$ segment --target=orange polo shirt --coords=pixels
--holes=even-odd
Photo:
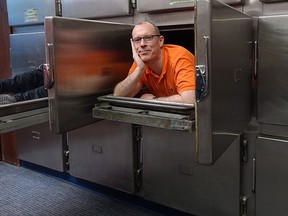
[[[162,63],[163,67],[162,72],[160,76],[153,72],[150,68],[146,67],[146,72],[142,76],[140,82],[147,87],[150,92],[154,95],[158,97],[163,97],[181,93],[181,92],[189,90],[195,90],[195,59],[193,54],[183,47],[176,45],[166,44],[162,46],[162,56],[163,54]],[[134,62],[129,71],[129,74],[133,73],[136,67],[136,63]]]

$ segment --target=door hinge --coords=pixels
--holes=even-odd
[[[56,14],[54,15],[62,17],[62,4],[61,0],[55,0],[55,12]]]
[[[130,0],[131,5],[133,9],[136,9],[136,0]]]
[[[247,162],[248,160],[248,141],[247,139],[243,139],[241,147],[241,154],[242,162]]]
[[[143,152],[142,147],[143,149],[142,140],[143,139],[142,132],[142,125],[132,124],[133,143],[134,160],[135,172],[134,170],[135,184],[135,190],[138,191],[139,191],[142,185],[142,178],[143,160]]]
[[[247,216],[247,203],[248,197],[247,196],[243,196],[240,198],[240,202],[241,206],[240,204],[241,212],[241,214],[239,215],[243,216]]]
[[[63,157],[63,163],[64,171],[68,171],[70,169],[69,156],[69,152],[68,139],[68,135],[67,133],[63,133],[62,136],[62,141]]]

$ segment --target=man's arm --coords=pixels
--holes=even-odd
[[[142,86],[142,85],[139,81],[141,77],[142,73],[137,70],[140,70],[136,68],[134,72],[130,75],[125,78],[124,80],[117,84],[115,88],[114,89],[114,96],[133,97],[141,90]]]
[[[166,97],[157,97],[152,94],[145,94],[140,97],[143,99],[148,99],[153,100],[151,99],[162,101],[177,102],[182,103],[195,104],[196,99],[195,96],[195,90],[188,90],[181,93]]]

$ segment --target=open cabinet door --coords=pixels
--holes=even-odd
[[[131,33],[133,26],[115,23],[57,17],[45,17],[45,31],[46,67],[45,84],[49,91],[48,95],[50,119],[50,126],[52,131],[58,133],[63,133],[79,128],[97,121],[92,115],[92,110],[97,101],[97,97],[105,94],[112,93],[114,86],[126,77],[128,71],[132,63],[130,41]]]
[[[196,69],[197,81],[196,130],[197,159],[200,164],[213,164],[233,142],[237,136],[247,125],[250,120],[251,112],[251,87],[253,47],[253,37],[252,18],[227,5],[216,0],[197,1],[196,5],[195,22],[195,38]]]

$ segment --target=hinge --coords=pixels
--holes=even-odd
[[[248,160],[248,141],[247,139],[243,139],[241,147],[241,154],[242,162],[247,162]]]
[[[63,133],[62,136],[62,141],[63,157],[63,161],[64,171],[68,171],[70,169],[69,156],[68,138],[67,136],[69,135],[67,133]]]
[[[130,0],[132,7],[133,8],[135,9],[136,7],[136,0]]]
[[[61,0],[55,0],[55,4],[56,16],[58,16],[62,17],[62,4]]]
[[[240,209],[241,207],[241,214],[239,215],[243,216],[247,216],[247,203],[248,197],[244,196],[243,195],[240,199],[241,204]]]
[[[135,190],[138,191],[139,191],[142,185],[142,175],[143,163],[142,138],[143,140],[142,131],[142,125],[132,124],[133,142],[134,161],[135,169],[134,173],[135,179]]]

